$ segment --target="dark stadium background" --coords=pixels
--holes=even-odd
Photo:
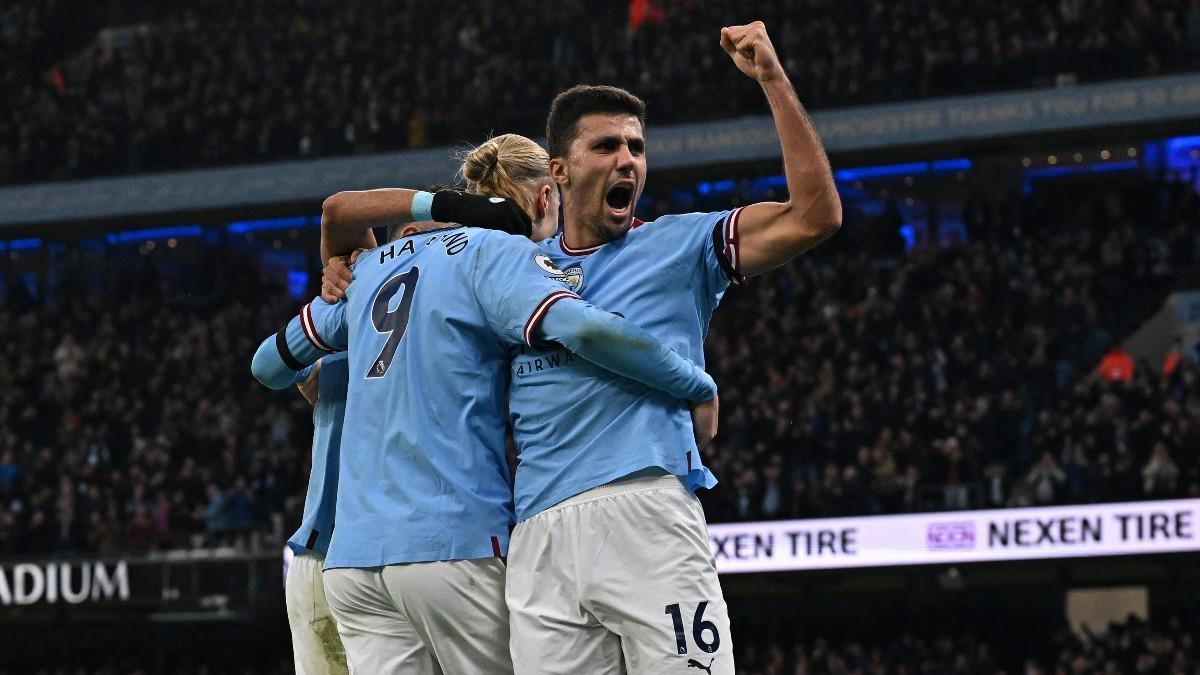
[[[247,368],[255,345],[319,288],[317,249],[320,197],[337,190],[448,181],[452,148],[510,130],[538,137],[552,95],[578,81],[624,85],[648,101],[650,177],[638,215],[716,209],[780,197],[784,184],[764,99],[717,48],[719,27],[761,18],[829,149],[846,215],[839,235],[796,261],[727,294],[707,340],[708,366],[722,388],[721,434],[704,456],[722,483],[702,498],[711,524],[1150,501],[1200,499],[1200,351],[1196,307],[1200,169],[1200,6],[1196,0],[1014,0],[1004,3],[654,0],[478,3],[207,0],[188,2],[9,0],[0,6],[0,601],[0,673],[290,673],[280,551],[301,510],[312,427],[302,398],[259,388]],[[1188,553],[724,575],[741,673],[1199,673],[1200,571],[1194,541]],[[1068,627],[1068,593],[1127,588],[1134,600],[1111,606],[1091,635]],[[50,600],[47,589],[68,574],[92,580],[87,598]]]

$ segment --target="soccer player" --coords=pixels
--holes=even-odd
[[[538,368],[537,363],[564,359],[562,349],[532,350],[514,360],[510,408],[518,456],[515,493],[518,524],[512,538],[507,590],[514,666],[523,675],[573,672],[658,674],[698,667],[714,675],[735,673],[727,611],[708,541],[704,513],[692,490],[717,482],[700,461],[685,404],[644,387],[626,385],[580,358],[555,368]],[[784,72],[762,22],[721,29],[720,44],[740,71],[759,82],[771,108],[782,149],[790,200],[784,203],[759,203],[725,212],[668,216],[643,224],[633,214],[647,177],[643,103],[633,95],[612,87],[578,86],[558,95],[550,109],[547,125],[551,176],[563,194],[564,232],[540,245],[584,298],[643,326],[664,344],[699,364],[711,315],[728,285],[781,265],[832,235],[840,226],[841,208],[826,155]]]
[[[345,409],[348,372],[346,354],[332,354],[297,372],[293,378],[306,399],[313,407],[313,435],[311,469],[301,525],[286,543],[294,554],[285,579],[285,596],[297,675],[343,675],[348,672],[345,652],[323,588],[321,569],[332,531],[337,484],[338,458]]]
[[[354,267],[355,280],[346,291],[347,302],[331,305],[313,301],[274,338],[265,339],[255,356],[254,373],[273,388],[289,381],[291,372],[332,350],[350,348],[347,418],[341,453],[335,529],[325,561],[324,584],[354,672],[512,672],[503,589],[508,533],[513,520],[511,487],[504,455],[504,400],[510,352],[515,346],[559,342],[576,355],[683,399],[702,401],[715,397],[715,385],[700,368],[666,349],[628,321],[581,301],[558,280],[561,275],[528,239],[475,228],[455,227],[426,230],[409,224],[390,244],[362,253]],[[465,212],[502,199],[395,191],[388,197],[408,202],[409,220],[464,220],[446,212],[447,203]]]
[[[692,491],[716,482],[701,460],[685,406],[648,389],[618,384],[609,374],[559,350],[526,350],[513,361],[510,409],[518,455],[515,494],[518,524],[513,534],[507,592],[514,664],[519,673],[663,673],[695,665],[717,675],[734,673],[728,617],[709,544],[703,512]],[[700,363],[710,317],[728,285],[777,267],[828,238],[840,227],[841,208],[826,155],[785,74],[762,22],[721,29],[720,44],[740,71],[759,82],[770,106],[781,145],[790,200],[783,203],[761,203],[718,213],[667,216],[649,224],[634,220],[633,211],[646,181],[644,104],[629,92],[609,87],[575,87],[556,98],[547,122],[551,176],[563,195],[564,232],[541,246],[572,287],[593,303],[630,318],[673,349]],[[333,263],[326,268],[327,287],[334,291],[346,281]]]

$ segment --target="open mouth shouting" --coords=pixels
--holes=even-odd
[[[628,221],[632,215],[635,184],[634,180],[622,180],[612,185],[608,190],[605,196],[606,210],[606,216],[613,224],[621,224]]]

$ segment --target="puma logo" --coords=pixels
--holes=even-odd
[[[711,665],[716,660],[714,656],[710,661],[710,663],[706,666],[694,659],[688,659],[687,665],[688,669],[693,668],[701,669],[712,675],[711,670]]]

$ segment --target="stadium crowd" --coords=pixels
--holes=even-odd
[[[634,15],[626,3],[542,2],[475,3],[469,11],[446,13],[433,1],[209,0],[185,4],[124,3],[150,7],[140,21],[128,10],[119,19],[131,25],[90,38],[107,22],[93,2],[22,0],[0,7],[0,112],[9,123],[0,128],[0,184],[272,160],[341,155],[477,140],[496,130],[541,136],[544,112],[555,92],[582,81],[626,86],[646,99],[654,125],[765,113],[767,107],[753,82],[737,73],[718,47],[718,27],[763,18],[805,105],[817,108],[1165,73],[1200,67],[1200,3],[1195,0],[1080,0],[965,3],[872,0],[866,3],[706,0],[654,0]]]
[[[739,672],[749,675],[1050,675],[1120,675],[1136,673],[1189,674],[1200,668],[1200,652],[1196,644],[1194,627],[1175,617],[1159,622],[1145,622],[1133,617],[1096,634],[1086,631],[1080,636],[1064,628],[1057,632],[1045,647],[1026,643],[1008,644],[997,642],[995,636],[973,633],[971,628],[942,625],[925,634],[903,629],[860,640],[803,636],[771,637],[747,631],[737,637]]]
[[[1170,366],[1143,363],[1115,375],[1097,367],[1115,354],[1111,349],[1161,306],[1175,277],[1193,266],[1200,201],[1186,183],[1146,182],[1124,189],[1070,191],[1025,199],[1020,215],[1003,209],[977,208],[970,242],[919,250],[897,267],[855,248],[869,230],[852,222],[832,242],[739,291],[731,291],[715,317],[707,355],[708,367],[722,388],[722,431],[704,456],[724,484],[701,494],[710,521],[727,521],[1110,501],[1200,495],[1200,469],[1193,449],[1200,440],[1200,370],[1194,350],[1176,350]]]
[[[1180,675],[1195,673],[1200,666],[1200,651],[1196,645],[1194,625],[1173,615],[1160,621],[1145,622],[1133,617],[1097,633],[1076,634],[1064,628],[1035,642],[1004,643],[996,636],[941,620],[922,633],[900,627],[857,639],[842,631],[828,637],[808,635],[798,630],[744,631],[735,636],[739,674],[750,675],[1121,675],[1136,673]],[[35,675],[138,675],[142,673],[170,673],[174,675],[235,675],[291,672],[287,645],[281,645],[277,659],[270,660],[274,652],[260,645],[258,649],[182,653],[131,644],[119,657],[111,653],[91,655],[86,666],[74,665],[78,658],[48,652],[39,668],[9,671],[0,663],[0,675],[26,671]]]
[[[311,431],[306,404],[296,396],[276,396],[249,381],[248,360],[261,336],[276,330],[267,323],[294,310],[294,303],[278,290],[264,287],[261,275],[228,269],[215,280],[211,296],[185,295],[157,277],[155,267],[146,263],[138,273],[127,267],[101,296],[69,281],[59,292],[60,300],[25,310],[31,303],[19,284],[9,282],[7,301],[0,311],[4,366],[0,378],[0,554],[92,552],[103,554],[230,544],[249,546],[261,532],[298,523],[305,488]]]
[[[1193,448],[1200,446],[1200,368],[1192,352],[1178,350],[1163,364],[1129,364],[1129,369],[1102,370],[1114,341],[1127,335],[1161,305],[1176,276],[1193,267],[1200,199],[1185,183],[1147,182],[1116,189],[1025,198],[1020,213],[1008,208],[972,208],[970,241],[915,251],[899,258],[869,255],[857,246],[877,224],[852,216],[836,239],[791,264],[728,293],[708,338],[708,366],[722,388],[722,431],[704,456],[722,484],[701,494],[710,522],[1139,499],[1200,495],[1200,471]],[[114,259],[103,289],[70,275],[79,261],[63,259],[57,301],[37,303],[10,279],[0,319],[0,553],[111,552],[228,544],[253,545],[264,533],[287,534],[300,519],[311,430],[308,408],[296,393],[272,394],[252,381],[247,366],[259,339],[296,307],[252,262],[221,255],[222,274],[165,274],[172,263],[143,255],[137,267]]]

